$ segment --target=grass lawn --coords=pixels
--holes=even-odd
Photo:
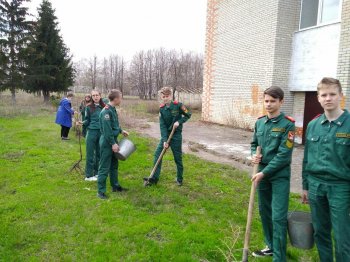
[[[160,185],[150,188],[143,188],[142,178],[148,175],[152,166],[152,155],[157,142],[131,133],[131,139],[136,143],[138,150],[129,160],[120,163],[120,182],[130,191],[122,193],[107,192],[110,197],[106,202],[96,197],[96,184],[84,181],[77,173],[67,174],[68,169],[79,159],[78,143],[73,131],[70,135],[72,141],[61,141],[59,137],[59,127],[54,124],[54,113],[42,112],[33,117],[29,114],[12,118],[0,118],[0,261],[233,261],[241,259],[243,240],[250,186],[247,174],[227,166],[208,162],[191,155],[184,155],[185,173],[184,187],[177,187],[174,182],[175,176],[175,166],[169,153],[165,158]],[[304,251],[293,248],[288,245],[288,261],[317,261],[316,250]],[[252,231],[251,249],[263,247],[260,222],[256,210]],[[291,210],[298,203],[298,196],[291,196]]]

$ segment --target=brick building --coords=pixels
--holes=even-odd
[[[263,90],[272,85],[283,87],[286,96],[283,111],[296,119],[297,133],[297,142],[301,143],[303,138],[303,129],[312,118],[321,111],[317,98],[316,87],[320,79],[325,76],[336,77],[343,83],[345,97],[343,107],[349,108],[350,82],[350,0],[296,0],[292,1],[278,0],[208,0],[206,45],[202,119],[206,121],[232,125],[243,128],[253,128],[256,118],[263,114],[262,95]]]

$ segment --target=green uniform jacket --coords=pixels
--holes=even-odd
[[[260,117],[255,124],[253,139],[251,143],[251,153],[255,155],[257,146],[261,146],[262,159],[260,167],[262,167],[261,171],[269,178],[279,171],[291,164],[292,153],[294,144],[295,127],[294,120],[290,117],[286,116],[282,112],[278,117],[270,119],[266,116]]]
[[[116,109],[109,104],[107,104],[101,112],[99,117],[101,130],[101,134],[107,142],[111,145],[113,145],[117,143],[117,138],[120,133],[122,133],[122,130],[119,124],[118,117]]]
[[[323,181],[338,183],[350,183],[350,115],[348,111],[344,110],[345,111],[337,120],[329,122],[323,113],[309,123],[306,132],[306,141],[305,146],[302,178],[303,176],[303,189],[308,191],[308,176],[312,176]]]
[[[92,129],[96,130],[97,128],[99,131],[100,127],[100,122],[99,117],[102,110],[102,107],[98,104],[99,105],[94,105],[96,106],[94,112],[92,112],[91,106],[87,106],[85,110],[85,119],[83,122],[84,127],[89,128],[87,129]]]
[[[162,140],[166,141],[171,132],[174,123],[178,121],[180,125],[179,126],[176,130],[174,134],[174,136],[179,135],[181,135],[183,124],[184,123],[190,119],[191,115],[190,111],[186,108],[183,104],[176,101],[172,101],[169,107],[164,104],[163,103],[160,107],[160,112],[159,117],[161,136]]]

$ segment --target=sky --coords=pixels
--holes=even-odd
[[[84,58],[89,58],[96,54],[99,57],[106,57],[112,54],[122,55],[129,61],[137,51],[163,47],[167,49],[173,49],[199,52],[204,53],[205,42],[206,12],[207,0],[50,0],[56,12],[63,39],[73,55],[75,61]],[[32,0],[29,5],[30,11],[33,15],[37,15],[37,8],[42,0]]]

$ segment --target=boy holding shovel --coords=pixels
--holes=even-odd
[[[183,174],[182,151],[182,132],[183,124],[191,118],[191,114],[187,108],[183,104],[176,101],[172,101],[172,94],[173,92],[171,87],[163,87],[160,91],[160,97],[162,101],[160,108],[159,118],[161,135],[161,140],[156,150],[154,157],[154,164],[155,166],[164,148],[166,149],[170,147],[173,153],[175,162],[177,167],[177,177],[176,182],[178,186],[181,186],[183,181]],[[161,169],[162,162],[160,161],[153,175],[148,178],[144,178],[145,186],[150,186],[157,183],[159,180]],[[170,144],[166,143],[169,137],[173,128],[175,128]]]
[[[253,164],[259,164],[258,173],[253,176],[252,181],[257,188],[259,201],[259,211],[262,223],[266,248],[253,252],[253,257],[258,257],[273,256],[273,261],[286,262],[286,248],[287,220],[290,186],[291,162],[294,139],[295,127],[294,120],[280,111],[284,101],[284,93],[281,88],[272,86],[264,91],[264,105],[267,115],[260,117],[255,124],[255,129],[253,139],[251,144],[252,160]],[[261,147],[261,155],[255,155],[257,146]]]

